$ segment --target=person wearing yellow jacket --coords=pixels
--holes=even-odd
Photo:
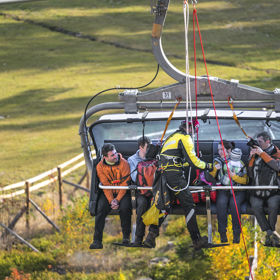
[[[201,237],[197,223],[193,199],[189,189],[187,180],[190,166],[203,170],[212,169],[212,163],[207,163],[199,159],[195,154],[193,141],[191,135],[193,128],[193,124],[198,129],[199,122],[188,122],[188,134],[186,124],[184,120],[177,131],[176,131],[166,139],[160,153],[160,161],[162,170],[167,182],[167,185],[172,195],[175,195],[184,211],[186,219],[186,224],[192,240],[195,249],[207,247],[208,241],[207,236]],[[144,243],[145,247],[155,247],[155,239],[159,233],[159,226],[151,225],[149,229],[149,233]]]

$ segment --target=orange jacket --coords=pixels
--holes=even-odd
[[[130,168],[128,162],[123,158],[121,154],[117,154],[119,155],[119,161],[114,165],[110,165],[106,164],[105,159],[102,159],[98,164],[96,168],[98,177],[102,185],[106,186],[110,185],[115,186],[127,186],[130,179]],[[126,190],[106,189],[107,190],[104,189],[103,191],[110,205],[114,197],[120,202],[120,201],[126,193]],[[120,182],[112,182],[116,180],[120,180]],[[126,176],[128,176],[126,178],[122,178]]]

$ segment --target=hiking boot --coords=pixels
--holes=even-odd
[[[271,234],[273,235],[270,235],[271,245],[273,247],[280,247],[280,238],[279,234],[275,231]]]
[[[139,237],[137,236],[134,243],[131,245],[134,247],[141,247],[143,244],[143,237]]]
[[[124,237],[122,241],[122,244],[125,245],[129,245],[130,243],[130,238],[126,238]]]
[[[272,245],[271,239],[270,238],[272,234],[267,234],[266,236],[264,245],[267,246],[271,247]]]
[[[195,250],[199,250],[203,248],[208,248],[208,237],[206,236],[202,236],[204,237],[200,237],[198,240],[194,241],[193,242],[193,246]]]
[[[155,233],[151,232],[149,232],[147,236],[145,241],[144,242],[144,246],[148,248],[155,248],[156,244],[156,241],[155,240],[157,236]]]
[[[238,233],[239,234],[235,233],[234,234],[233,239],[233,243],[238,244],[240,243],[240,234]]]
[[[226,232],[222,232],[221,231],[220,236],[221,243],[227,243],[228,242],[228,238],[227,237]]]
[[[90,245],[89,249],[103,249],[103,245],[101,241],[96,240]]]

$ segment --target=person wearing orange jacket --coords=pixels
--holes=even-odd
[[[123,236],[123,244],[127,246],[130,242],[131,224],[132,205],[130,193],[125,190],[112,189],[103,190],[98,200],[95,222],[94,240],[89,249],[102,249],[103,247],[102,240],[106,217],[112,209],[119,211]],[[107,186],[127,186],[130,179],[130,168],[128,162],[123,158],[121,154],[116,152],[115,146],[109,143],[103,145],[101,152],[103,157],[96,167],[98,177],[102,185]]]
[[[280,151],[277,146],[272,143],[271,136],[265,131],[257,134],[257,141],[258,145],[253,145],[250,154],[250,159],[248,169],[248,173],[252,181],[252,185],[259,186],[272,186],[279,185],[280,181]],[[267,189],[261,190],[251,191],[250,198],[250,203],[257,221],[263,232],[266,232],[265,246],[280,247],[280,236],[275,230],[275,226],[277,221],[277,217],[280,206],[280,193],[279,189]],[[264,209],[266,203],[268,210],[268,219],[266,216]]]

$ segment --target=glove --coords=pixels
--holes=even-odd
[[[206,168],[205,169],[211,172],[212,170],[213,172],[213,164],[211,163],[206,163]]]

